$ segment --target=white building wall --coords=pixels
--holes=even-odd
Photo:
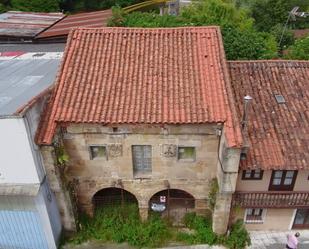
[[[32,147],[27,133],[27,129],[23,118],[2,118],[0,121],[0,184],[39,184],[40,182],[38,175],[34,157],[33,158]]]
[[[39,214],[40,218],[47,242],[49,249],[56,249],[57,247],[56,243],[60,240],[62,226],[61,223],[60,216],[56,202],[55,195],[51,192],[48,183],[46,179],[41,186],[40,190],[38,194],[35,199],[36,207]]]

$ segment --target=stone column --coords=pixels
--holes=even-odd
[[[63,226],[66,231],[71,232],[76,231],[76,225],[74,213],[72,204],[69,192],[66,190],[64,185],[61,180],[60,173],[57,167],[55,162],[54,149],[52,146],[42,146],[40,149],[43,160],[43,164],[45,168],[47,177],[50,185],[51,189],[55,195],[57,202]]]
[[[139,207],[139,211],[140,217],[142,221],[146,221],[148,218],[148,210],[149,212],[148,207]]]
[[[197,199],[199,200],[195,200],[195,212],[200,215],[207,215],[209,211],[209,209],[208,204],[206,199]]]
[[[217,168],[217,176],[219,188],[213,213],[213,229],[215,233],[221,234],[225,234],[227,230],[229,221],[231,207],[232,197],[234,192],[235,192],[238,173],[239,164],[240,158],[241,148],[233,147],[228,147],[228,145],[223,132],[223,135],[221,136],[220,143],[219,158]]]
[[[224,234],[226,233],[229,221],[230,212],[231,206],[232,194],[230,193],[225,194],[223,193],[218,193],[217,196],[216,200],[216,204],[213,213],[213,228],[214,232],[220,234]]]

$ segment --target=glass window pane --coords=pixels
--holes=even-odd
[[[274,178],[281,178],[282,177],[283,171],[275,171]]]
[[[291,185],[292,183],[292,179],[288,178],[287,177],[284,181],[284,185]]]
[[[253,209],[247,209],[247,215],[252,215]]]
[[[281,179],[273,179],[273,183],[271,184],[276,185],[280,185],[281,181]]]
[[[286,174],[286,178],[293,178],[294,175],[294,171],[287,171]]]
[[[306,215],[306,210],[300,210],[302,209],[298,210],[297,209],[297,213],[294,221],[294,224],[304,224],[305,219]]]
[[[246,170],[245,173],[245,178],[250,178],[251,176],[251,170]]]
[[[254,173],[254,178],[260,178],[261,172],[256,170]]]
[[[144,172],[147,171],[147,172],[151,171],[152,167],[151,161],[152,159],[152,153],[151,146],[147,145],[136,145],[132,146],[132,147],[133,167],[135,172],[139,172],[138,171]]]

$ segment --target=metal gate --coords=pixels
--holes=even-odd
[[[0,249],[48,249],[48,247],[44,232],[40,221],[38,212],[33,208],[35,208],[34,204],[29,199],[25,202],[17,199],[19,197],[10,198],[12,197],[6,198],[0,195]]]

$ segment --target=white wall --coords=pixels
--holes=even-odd
[[[27,133],[27,131],[24,120],[21,118],[4,118],[0,120],[0,184],[36,184],[40,183],[31,147]]]
[[[42,184],[39,192],[35,200],[36,204],[36,208],[39,214],[41,223],[44,231],[49,249],[56,249],[58,243],[60,239],[62,226],[60,216],[56,202],[55,196],[51,191],[48,183],[46,179]]]

